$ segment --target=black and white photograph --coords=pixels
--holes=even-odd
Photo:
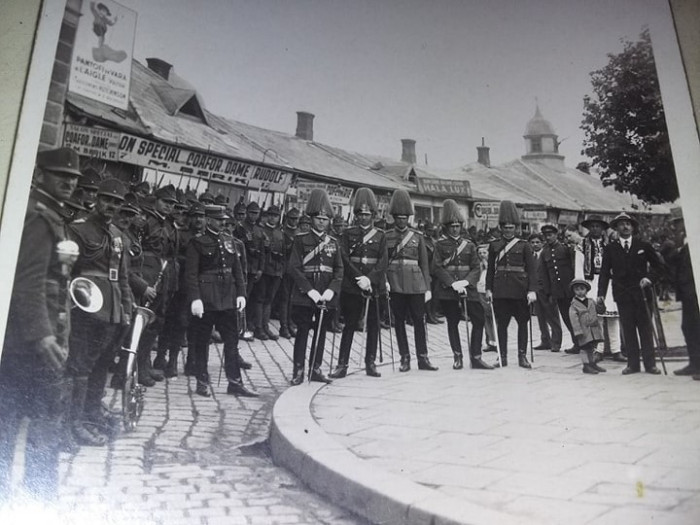
[[[612,524],[694,524],[700,522],[700,318],[693,268],[700,259],[700,176],[698,0],[350,0],[9,0],[0,24],[3,98],[1,117],[0,314],[0,522],[131,525]]]

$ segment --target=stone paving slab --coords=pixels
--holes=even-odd
[[[581,374],[580,357],[536,350],[533,371],[511,366],[496,371],[452,370],[445,326],[429,326],[430,359],[441,368],[438,372],[396,372],[387,361],[380,368],[383,378],[371,378],[358,371],[325,387],[303,385],[287,391],[278,401],[273,413],[273,455],[310,486],[341,504],[382,523],[580,523],[584,524],[631,523],[700,523],[700,383],[670,373],[686,364],[683,360],[667,359],[669,376],[619,375],[624,364],[607,361],[601,363],[609,372],[595,376]],[[669,346],[683,345],[677,309],[662,312]],[[385,491],[385,504],[378,507],[376,491]],[[388,348],[388,332],[383,331],[384,349]],[[485,354],[485,359],[495,362],[495,354]],[[515,339],[515,325],[511,326],[510,341]],[[535,342],[540,339],[534,322]],[[320,476],[321,483],[306,476]]]

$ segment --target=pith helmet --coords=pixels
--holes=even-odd
[[[119,200],[124,201],[124,197],[127,192],[127,188],[125,184],[119,180],[114,178],[110,178],[105,180],[100,183],[97,189],[97,195],[109,196],[115,198]]]
[[[459,223],[464,223],[464,217],[457,203],[452,199],[446,199],[443,203],[443,208],[442,206],[440,221],[442,225]]]
[[[46,170],[81,177],[82,175],[79,169],[79,157],[76,151],[69,148],[58,148],[60,149],[46,150],[38,153],[36,163],[38,167]]]
[[[316,188],[311,191],[305,210],[306,214],[310,216],[324,217],[330,219],[333,215],[333,209],[328,194],[324,189]]]
[[[409,216],[414,214],[414,209],[408,192],[403,189],[396,189],[392,195],[389,205],[388,214],[395,216],[399,215]]]
[[[499,209],[499,224],[509,224],[520,225],[520,220],[519,215],[516,207],[513,201],[505,200],[501,201]]]
[[[363,187],[356,190],[353,202],[353,212],[356,214],[361,212],[366,213],[376,213],[377,209],[378,209],[376,197],[372,190],[365,187]]]

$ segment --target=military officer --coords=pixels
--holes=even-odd
[[[81,176],[78,153],[68,148],[40,152],[36,158],[35,186],[31,193],[25,217],[11,298],[0,368],[0,496],[0,503],[11,495],[10,484],[16,440],[23,416],[29,418],[24,456],[24,487],[30,496],[42,502],[56,499],[58,485],[58,463],[66,405],[67,387],[63,381],[67,349],[70,301],[67,297],[67,284],[70,279],[71,266],[78,255],[78,246],[68,240],[64,222],[66,215],[63,204],[73,193]]]
[[[466,300],[465,323],[471,320],[472,324],[469,345],[470,365],[476,369],[494,369],[482,360],[481,348],[485,323],[484,310],[480,302],[476,286],[480,273],[480,264],[476,247],[473,242],[460,236],[464,218],[456,202],[450,198],[444,201],[441,213],[441,221],[447,233],[436,242],[432,265],[432,275],[437,281],[435,292],[447,320],[447,331],[454,358],[453,369],[463,369],[463,355],[459,331],[460,311]]]
[[[278,292],[276,301],[279,305],[280,330],[279,335],[284,338],[289,339],[296,335],[296,327],[291,321],[289,311],[289,305],[293,283],[291,276],[285,270]],[[285,262],[289,260],[294,240],[297,233],[300,214],[298,209],[295,207],[289,210],[285,215],[283,231],[285,246],[284,256]]]
[[[310,380],[328,383],[332,382],[321,371],[327,331],[331,324],[334,311],[336,307],[343,277],[343,265],[338,242],[327,233],[328,223],[333,214],[333,209],[327,193],[321,189],[314,189],[310,194],[305,213],[310,217],[312,228],[310,232],[298,234],[295,238],[287,270],[294,282],[291,299],[292,317],[297,327],[297,333],[294,345],[292,385],[300,385],[303,381],[307,340],[310,329],[318,330],[318,334],[314,334],[314,338],[318,339],[317,348],[312,348],[309,360]],[[318,323],[323,312],[323,321],[319,328]]]
[[[610,226],[618,232],[618,241],[609,243],[604,249],[598,286],[598,303],[604,304],[608,286],[612,280],[613,297],[618,307],[623,337],[627,354],[627,366],[621,373],[626,375],[640,372],[640,345],[645,371],[650,374],[659,374],[660,370],[655,365],[652,328],[646,312],[642,287],[653,286],[650,279],[649,267],[661,273],[665,270],[659,256],[649,243],[632,236],[638,222],[623,211],[611,221]]]
[[[374,193],[368,188],[359,188],[354,195],[353,208],[357,224],[345,230],[340,239],[341,254],[344,267],[344,274],[341,288],[340,305],[345,321],[341,339],[337,366],[329,376],[333,378],[343,378],[347,373],[350,353],[354,334],[362,315],[366,316],[367,323],[364,329],[366,334],[365,369],[367,376],[380,377],[375,364],[379,332],[379,313],[377,309],[381,295],[385,295],[386,271],[388,260],[385,233],[377,228],[373,227],[372,221],[377,211],[377,202]]]
[[[410,371],[410,356],[405,326],[407,314],[413,320],[414,338],[419,370],[438,370],[429,362],[424,320],[425,303],[431,299],[430,282],[430,271],[426,247],[421,233],[408,226],[409,216],[414,214],[413,205],[407,191],[400,189],[393,192],[388,211],[394,218],[394,227],[386,233],[388,256],[387,278],[389,287],[391,305],[395,320],[396,337],[401,358],[400,372]]]
[[[80,254],[73,268],[73,277],[87,279],[98,287],[103,298],[101,309],[96,311],[73,309],[69,353],[67,363],[67,373],[73,383],[71,418],[72,429],[77,441],[82,444],[94,446],[104,445],[106,441],[105,430],[114,423],[106,419],[101,402],[110,364],[112,363],[125,331],[130,325],[133,306],[131,290],[129,286],[128,255],[125,254],[123,234],[112,222],[124,200],[127,187],[118,179],[106,179],[99,184],[95,208],[86,218],[73,222],[68,226],[69,236],[80,246]]]
[[[527,358],[528,326],[530,319],[529,304],[535,302],[538,283],[535,263],[530,243],[515,236],[517,226],[520,220],[516,207],[511,201],[502,201],[499,210],[499,223],[502,237],[490,243],[486,287],[487,298],[492,304],[495,317],[502,364],[507,367],[508,341],[508,328],[511,318],[515,318],[518,326],[517,338],[519,367],[532,368]]]
[[[196,394],[209,398],[208,349],[213,327],[219,331],[223,340],[225,369],[228,382],[227,393],[247,397],[257,397],[257,393],[247,388],[242,382],[238,352],[237,311],[244,310],[246,301],[245,288],[242,267],[231,236],[223,230],[226,215],[222,206],[210,205],[206,207],[207,229],[205,233],[191,239],[187,248],[186,267],[187,296],[191,308],[190,333],[194,351],[194,370],[197,382]]]
[[[93,167],[89,166],[83,169],[83,175],[78,182],[78,188],[82,189],[83,201],[83,206],[88,211],[80,217],[84,217],[86,214],[94,209],[96,201],[99,183],[102,181],[102,177]]]
[[[574,277],[574,253],[570,247],[558,241],[559,230],[555,224],[545,224],[539,229],[544,238],[544,244],[537,263],[538,275],[544,307],[548,318],[553,319],[561,317],[571,336],[573,347],[566,349],[565,353],[574,354],[578,353],[579,349],[569,316],[569,309],[573,295],[570,284]],[[553,344],[552,351],[556,352],[560,350],[561,344],[561,336]]]
[[[267,247],[262,276],[255,290],[255,295],[253,299],[257,310],[255,316],[260,319],[260,330],[271,340],[276,340],[280,337],[272,331],[269,325],[273,301],[282,280],[282,276],[286,273],[285,236],[279,227],[280,211],[278,205],[271,205],[266,211],[262,228],[267,240]]]

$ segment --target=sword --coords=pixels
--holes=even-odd
[[[390,345],[391,353],[392,367],[392,371],[395,371],[395,363],[394,352],[392,332],[391,323],[391,317],[392,319],[391,313],[390,298],[389,293],[386,294],[387,306],[387,311],[389,319],[389,325]],[[378,327],[379,331],[382,328]]]
[[[376,317],[376,326],[378,339],[379,351],[379,362],[383,364],[383,347],[381,330],[380,325],[379,301],[378,297],[375,303]],[[369,307],[369,302],[366,306]]]
[[[491,314],[494,325],[495,331],[494,329],[494,334],[496,339],[497,349],[497,357],[499,369],[503,367],[501,353],[500,339],[498,333],[498,324],[496,320],[495,313],[493,306],[493,300],[490,300],[490,306]]]
[[[470,360],[472,355],[471,348],[471,343],[469,325],[469,321],[467,301],[467,294],[465,293],[462,298],[463,308],[464,308],[465,322],[467,337],[467,343]]]
[[[324,315],[327,308],[325,302],[320,301],[317,303],[318,311],[318,319],[312,340],[312,346],[310,358],[308,377],[308,382],[310,383],[312,374],[315,364],[316,357],[318,352],[318,347],[320,344],[320,336]]]

